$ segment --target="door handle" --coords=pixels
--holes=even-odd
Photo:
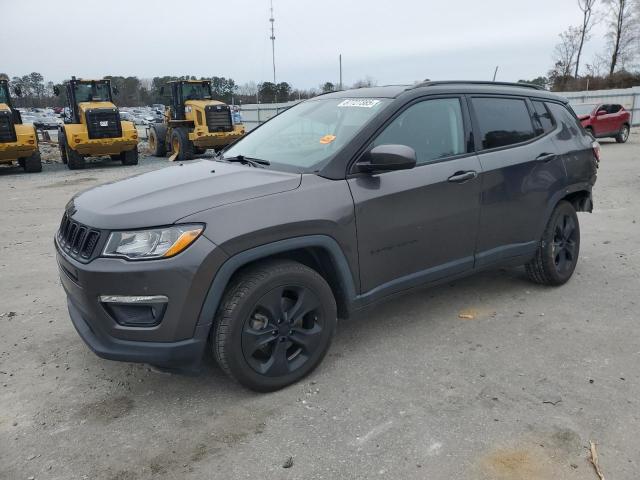
[[[536,161],[544,162],[548,162],[555,158],[556,156],[556,154],[552,153],[542,153],[536,157]]]
[[[478,174],[476,171],[460,171],[455,173],[450,177],[448,179],[449,182],[458,183],[462,183],[472,179],[476,178]]]

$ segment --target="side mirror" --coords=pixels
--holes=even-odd
[[[53,87],[53,91],[56,96],[59,96],[61,92],[60,91],[59,85],[58,87],[57,85]]]
[[[609,113],[605,110],[598,110],[596,114],[596,116],[599,116],[606,115]]]
[[[118,87],[114,85],[112,88],[114,95],[119,95],[119,91]]]
[[[18,97],[21,97],[22,95],[22,91],[20,86],[15,86],[13,90],[14,90],[14,94]]]
[[[416,164],[416,153],[414,149],[408,146],[388,144],[389,145],[380,145],[375,147],[363,154],[361,158],[357,161],[356,166],[358,172],[366,172],[370,173],[375,172],[412,169]]]

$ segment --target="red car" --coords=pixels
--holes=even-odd
[[[628,139],[630,131],[631,119],[630,113],[620,104],[581,104],[572,106],[583,126],[593,137],[597,138],[612,137],[619,143],[625,143]]]

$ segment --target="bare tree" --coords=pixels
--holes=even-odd
[[[593,10],[596,0],[578,0],[578,5],[583,14],[583,20],[580,29],[580,38],[578,48],[576,55],[575,68],[575,73],[574,75],[577,79],[579,72],[580,60],[584,44],[589,38],[589,32],[593,24]]]
[[[623,68],[628,61],[632,61],[637,54],[638,50],[637,43],[640,37],[640,0],[602,0],[605,10],[608,31],[607,36],[609,43],[609,54],[610,58],[609,75],[613,75],[617,68],[621,67]]]
[[[560,39],[560,43],[557,44],[554,51],[554,56],[556,76],[566,78],[571,77],[575,67],[577,54],[580,47],[580,41],[582,37],[580,29],[572,26],[559,35]]]

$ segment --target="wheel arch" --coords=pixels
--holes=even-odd
[[[586,183],[579,183],[581,184],[576,184],[557,192],[551,198],[547,205],[547,208],[541,224],[538,229],[541,236],[556,206],[562,201],[567,201],[573,205],[577,212],[587,212],[591,213],[593,209],[592,196],[592,189],[590,184]]]
[[[348,317],[356,294],[354,278],[346,258],[337,242],[331,237],[324,235],[313,235],[282,240],[252,248],[239,253],[226,260],[218,270],[210,286],[202,307],[198,320],[198,325],[205,325],[212,322],[226,289],[235,276],[249,266],[265,260],[277,258],[297,261],[317,271],[327,282],[333,291],[338,309],[338,316],[342,318]]]

